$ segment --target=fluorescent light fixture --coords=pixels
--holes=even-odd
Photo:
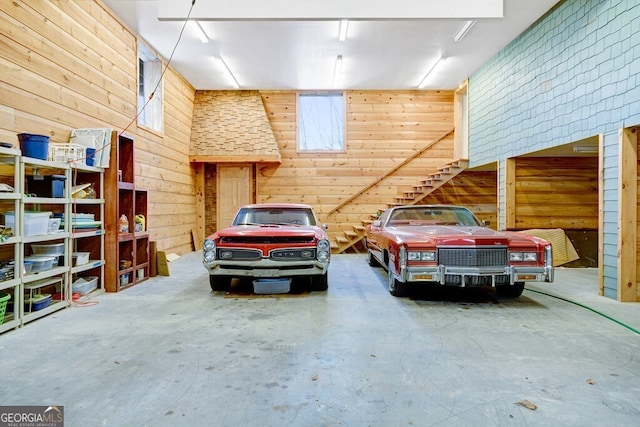
[[[332,85],[335,86],[339,78],[341,73],[342,67],[343,58],[342,55],[338,55],[336,59],[334,70],[333,78],[333,82]]]
[[[193,21],[195,25],[194,26],[197,30],[198,36],[200,39],[202,43],[208,43],[209,39],[209,37],[201,25],[198,21]]]
[[[592,146],[583,146],[577,145],[573,147],[573,152],[578,153],[591,153],[593,154],[598,153],[598,147]]]
[[[239,89],[240,87],[239,83],[238,82],[233,74],[222,57],[223,56],[219,56],[219,59],[222,64],[225,71],[228,77],[232,82],[234,88]]]
[[[423,78],[418,85],[418,88],[422,88],[426,86],[427,80],[428,77],[439,64],[445,61],[445,59],[443,56],[439,56],[438,58],[428,70],[425,74]]]
[[[473,20],[469,20],[464,23],[464,24],[456,34],[454,37],[454,42],[459,42],[467,33],[475,23],[477,21]]]
[[[349,23],[348,19],[344,19],[340,21],[339,30],[339,34],[338,38],[340,42],[346,41]]]

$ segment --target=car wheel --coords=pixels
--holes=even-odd
[[[368,250],[367,253],[367,259],[368,265],[372,267],[376,267],[380,265],[374,256],[371,251]]]
[[[504,285],[498,287],[498,291],[503,295],[507,297],[511,297],[515,298],[520,296],[524,290],[525,282],[516,282],[512,285]]]
[[[312,283],[311,283],[313,292],[314,291],[326,291],[328,288],[328,272],[323,275],[316,276],[312,276]]]
[[[210,282],[210,286],[213,291],[228,291],[230,287],[232,277],[222,276],[217,276],[209,275]]]
[[[388,287],[389,291],[393,296],[400,297],[405,296],[406,292],[406,284],[399,281],[395,278],[392,272],[391,266],[389,264],[388,269]]]

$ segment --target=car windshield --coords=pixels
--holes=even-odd
[[[311,209],[303,208],[286,208],[241,208],[233,221],[233,225],[263,225],[268,224],[291,225],[316,226],[315,217]]]
[[[390,226],[407,225],[445,225],[468,226],[480,226],[481,224],[473,214],[468,209],[459,207],[415,207],[409,208],[395,209],[386,225]]]

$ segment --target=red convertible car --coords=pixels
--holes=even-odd
[[[552,249],[550,243],[542,239],[515,232],[499,232],[488,228],[465,207],[444,205],[424,205],[395,207],[384,211],[379,218],[367,227],[365,236],[369,265],[374,266],[381,265],[388,270],[388,289],[393,296],[405,295],[408,283],[419,282],[459,287],[494,287],[504,295],[514,297],[521,295],[526,281],[553,282]]]
[[[279,278],[310,277],[313,290],[326,290],[328,286],[328,269],[330,261],[330,243],[324,227],[319,225],[313,209],[309,205],[295,204],[254,204],[240,208],[230,227],[219,230],[205,239],[203,247],[203,263],[209,274],[211,289],[215,291],[229,290],[232,278],[252,278],[266,282],[275,280]]]

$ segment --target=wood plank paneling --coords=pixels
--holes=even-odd
[[[395,198],[453,159],[453,135],[449,136],[382,182],[368,190],[337,212],[327,215],[336,206],[391,170],[425,146],[451,129],[453,125],[453,91],[349,91],[345,93],[346,107],[346,150],[342,153],[298,153],[296,142],[296,92],[262,91],[262,100],[281,154],[281,164],[276,166],[260,165],[257,176],[257,202],[303,202],[313,205],[323,223],[329,224],[329,235],[335,237],[349,230],[382,209]]]
[[[189,147],[195,90],[179,75],[169,68],[163,80],[164,114],[164,133],[158,133],[137,126],[134,120],[137,110],[137,38],[101,2],[92,0],[41,1],[35,0],[16,0],[5,4],[0,11],[0,137],[17,144],[16,133],[25,132],[50,135],[53,142],[68,142],[72,128],[110,127],[119,132],[132,123],[125,132],[135,139],[137,163],[135,169],[139,187],[149,189],[147,222],[151,239],[156,241],[159,250],[181,253],[191,249],[191,229],[196,228],[195,193],[195,174],[189,163]]]
[[[515,159],[515,223],[512,228],[519,229],[542,228],[587,229],[597,230],[598,226],[598,158],[575,158],[525,157]]]

